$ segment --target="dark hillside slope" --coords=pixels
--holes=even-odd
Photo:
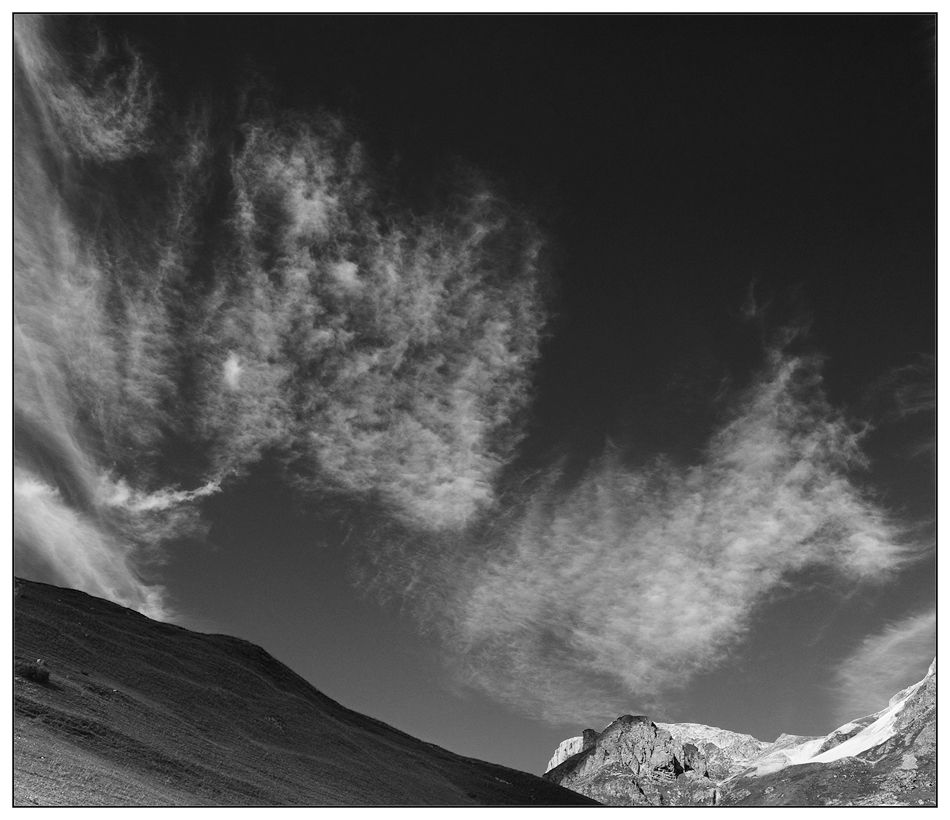
[[[25,805],[591,805],[588,799],[529,774],[455,755],[339,705],[255,645],[232,637],[203,634],[148,619],[133,611],[77,591],[21,580],[15,581],[14,802]],[[50,672],[47,684],[34,680],[28,664],[42,658]]]

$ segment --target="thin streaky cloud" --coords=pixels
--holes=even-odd
[[[852,653],[841,662],[835,674],[837,692],[836,713],[838,720],[842,723],[876,712],[886,707],[890,698],[897,692],[921,679],[935,656],[937,619],[935,607],[891,623],[878,633],[867,636]]]

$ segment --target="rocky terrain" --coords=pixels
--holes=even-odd
[[[133,611],[77,591],[17,580],[15,584],[14,650],[13,793],[14,805],[124,806],[277,805],[590,805],[594,801],[535,776],[452,753],[339,705],[254,644],[227,636],[202,634],[149,619]]]
[[[901,806],[936,805],[936,661],[923,680],[895,695],[883,711],[848,723],[823,737],[810,738],[783,734],[772,744],[752,737],[698,724],[658,724],[643,716],[621,716],[601,732],[590,730],[559,745],[544,778],[610,805],[629,806],[689,805],[764,806],[896,805]]]
[[[674,739],[684,743],[692,743],[701,751],[706,763],[707,776],[714,780],[721,780],[735,773],[761,754],[768,744],[749,735],[700,724],[682,723],[658,723],[657,726],[668,731]]]
[[[717,786],[719,781],[744,769],[769,745],[750,736],[696,724],[655,723],[645,716],[624,715],[600,732],[586,730],[582,736],[564,741],[558,748],[544,777],[607,804],[629,806],[693,805],[715,805],[718,799]]]

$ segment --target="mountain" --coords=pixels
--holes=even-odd
[[[705,759],[708,778],[718,781],[731,775],[759,755],[769,745],[749,735],[700,724],[684,723],[658,723],[658,727],[669,732],[674,739],[684,743],[691,743],[701,750]]]
[[[746,769],[721,784],[723,805],[836,805],[857,806],[880,805],[936,805],[936,663],[935,659],[923,680],[894,695],[886,708],[874,714],[846,724],[825,736],[777,749],[769,749]]]
[[[17,579],[15,583],[14,805],[591,805],[592,800],[532,775],[454,754],[343,707],[323,694],[256,645],[231,637],[198,633],[147,618],[130,610],[80,592]]]
[[[922,680],[895,695],[884,710],[844,725],[823,737],[812,738],[783,734],[771,745],[748,736],[696,724],[658,724],[643,716],[623,715],[599,733],[591,730],[561,743],[543,777],[610,805],[723,805],[727,806],[936,805],[936,660]]]
[[[714,805],[718,799],[717,785],[720,780],[744,770],[769,745],[748,735],[697,724],[654,723],[648,717],[623,715],[600,732],[588,729],[579,737],[562,742],[550,762],[544,778],[610,805],[639,806],[682,805]]]

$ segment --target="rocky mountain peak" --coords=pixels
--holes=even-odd
[[[668,729],[661,727],[645,716],[622,715],[599,733],[589,729],[573,743],[562,744],[557,751],[563,754],[573,748],[581,749],[545,773],[545,778],[592,798],[613,805],[680,805],[711,804],[714,800],[714,782],[709,778],[706,754],[694,743],[676,736]],[[551,762],[558,759],[557,752]]]

